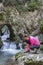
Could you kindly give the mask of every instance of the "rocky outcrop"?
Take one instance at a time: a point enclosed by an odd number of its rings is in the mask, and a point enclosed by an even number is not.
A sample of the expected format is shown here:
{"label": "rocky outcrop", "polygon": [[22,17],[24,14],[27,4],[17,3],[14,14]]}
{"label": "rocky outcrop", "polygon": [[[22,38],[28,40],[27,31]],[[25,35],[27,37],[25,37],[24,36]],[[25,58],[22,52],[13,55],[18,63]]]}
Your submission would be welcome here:
{"label": "rocky outcrop", "polygon": [[[36,54],[24,53],[20,53],[15,56],[14,55],[12,58],[7,60],[5,64],[6,65],[35,65],[40,64],[38,65],[43,65],[43,54]],[[15,57],[16,57],[16,60],[15,61]],[[19,56],[18,57],[17,59],[17,57],[16,56]]]}
{"label": "rocky outcrop", "polygon": [[42,16],[43,12],[43,7],[41,5],[40,8],[37,10],[36,10],[29,12],[31,11],[24,13],[25,12],[21,12],[17,11],[16,7],[15,6],[11,7],[10,8],[9,6],[5,8],[4,15],[4,21],[2,22],[6,22],[3,24],[10,24],[14,32],[15,36],[17,36],[16,39],[17,37],[16,41],[18,38],[18,42],[20,40],[21,41],[22,40],[25,33],[27,33],[31,35],[36,35],[40,33],[40,20],[43,19],[43,14]]}
{"label": "rocky outcrop", "polygon": [[[14,30],[14,33],[16,36],[19,36],[20,33],[23,36],[25,32],[29,34],[34,34],[35,35],[35,33],[38,34],[40,32],[40,28],[39,28],[39,21],[41,20],[40,11],[36,10],[34,12],[27,12],[27,13],[23,13],[22,11],[20,15],[19,12],[15,9],[15,7],[12,8],[10,12],[10,15],[6,16],[6,19],[8,21],[9,20],[9,22],[11,24],[13,30]],[[20,37],[17,38],[20,40]],[[35,30],[36,32],[34,32]],[[33,31],[34,33],[32,33]],[[7,9],[7,10],[9,10]],[[37,32],[37,33],[36,32]]]}
{"label": "rocky outcrop", "polygon": [[18,56],[18,65],[32,65],[30,64],[37,65],[37,64],[42,65],[43,63],[43,54],[35,54],[23,53],[25,54],[21,53],[23,54],[18,54],[19,58]]}

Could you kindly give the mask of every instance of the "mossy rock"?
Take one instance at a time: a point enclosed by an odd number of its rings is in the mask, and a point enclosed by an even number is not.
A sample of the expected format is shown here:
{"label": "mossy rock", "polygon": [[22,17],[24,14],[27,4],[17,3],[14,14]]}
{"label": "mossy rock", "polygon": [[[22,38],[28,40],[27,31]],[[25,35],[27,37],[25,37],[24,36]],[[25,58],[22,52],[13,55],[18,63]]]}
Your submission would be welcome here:
{"label": "mossy rock", "polygon": [[36,64],[40,65],[43,65],[43,62],[39,61],[32,61],[30,62],[29,60],[28,62],[24,62],[24,65],[38,65]]}

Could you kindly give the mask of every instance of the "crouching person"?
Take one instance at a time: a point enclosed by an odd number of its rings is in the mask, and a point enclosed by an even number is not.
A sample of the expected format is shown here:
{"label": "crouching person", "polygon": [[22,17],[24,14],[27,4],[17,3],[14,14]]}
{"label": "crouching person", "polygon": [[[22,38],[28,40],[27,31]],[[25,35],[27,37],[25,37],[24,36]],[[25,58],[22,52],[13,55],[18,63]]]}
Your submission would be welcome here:
{"label": "crouching person", "polygon": [[25,36],[25,42],[24,40],[25,44],[25,48],[27,52],[30,52],[30,50],[34,51],[34,53],[38,53],[38,51],[40,48],[40,43],[38,39],[36,39],[36,37],[29,36]]}

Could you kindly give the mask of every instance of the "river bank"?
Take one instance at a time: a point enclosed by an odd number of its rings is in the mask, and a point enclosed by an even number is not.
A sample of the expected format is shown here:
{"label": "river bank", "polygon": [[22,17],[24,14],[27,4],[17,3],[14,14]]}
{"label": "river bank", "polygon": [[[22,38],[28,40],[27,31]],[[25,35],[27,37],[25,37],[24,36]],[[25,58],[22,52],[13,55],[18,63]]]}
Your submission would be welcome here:
{"label": "river bank", "polygon": [[19,56],[17,60],[15,60],[15,56],[14,56],[10,59],[7,60],[5,64],[6,65],[13,65],[11,64],[16,65],[35,65],[40,64],[38,65],[43,65],[43,54],[36,54],[24,53],[19,53],[18,56]]}

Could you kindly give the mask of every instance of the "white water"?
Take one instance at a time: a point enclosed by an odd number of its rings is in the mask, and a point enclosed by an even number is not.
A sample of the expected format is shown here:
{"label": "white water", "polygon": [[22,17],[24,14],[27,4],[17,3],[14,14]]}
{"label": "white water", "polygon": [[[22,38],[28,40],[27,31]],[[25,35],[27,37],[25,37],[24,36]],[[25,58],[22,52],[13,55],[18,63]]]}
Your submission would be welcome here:
{"label": "white water", "polygon": [[11,54],[15,54],[21,52],[22,47],[21,46],[21,42],[19,45],[20,47],[19,51],[17,48],[16,50],[16,46],[15,42],[12,42],[8,41],[8,43],[6,39],[9,38],[9,34],[6,35],[4,35],[1,37],[3,44],[3,45],[1,49],[2,52]]}
{"label": "white water", "polygon": [[18,50],[17,51],[16,46],[14,42],[8,43],[10,42],[3,42],[3,47],[2,45],[1,51],[4,52],[11,54],[15,54],[21,51],[22,50]]}

